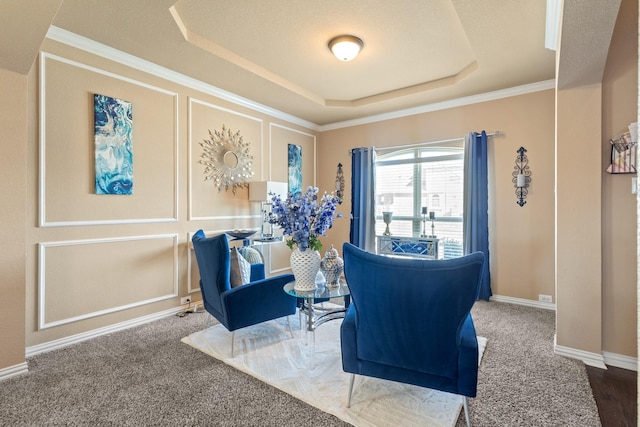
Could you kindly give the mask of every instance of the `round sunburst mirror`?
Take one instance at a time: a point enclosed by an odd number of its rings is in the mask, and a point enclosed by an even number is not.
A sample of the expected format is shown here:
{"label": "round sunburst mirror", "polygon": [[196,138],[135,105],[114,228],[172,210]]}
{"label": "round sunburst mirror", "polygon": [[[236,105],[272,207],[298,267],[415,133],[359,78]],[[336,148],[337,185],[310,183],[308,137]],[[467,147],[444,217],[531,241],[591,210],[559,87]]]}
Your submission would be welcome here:
{"label": "round sunburst mirror", "polygon": [[203,150],[199,163],[205,166],[205,180],[213,180],[219,192],[224,188],[226,192],[231,188],[234,195],[237,188],[244,188],[248,187],[248,181],[254,174],[252,170],[252,164],[253,156],[249,154],[250,144],[244,142],[242,137],[239,131],[234,133],[223,125],[221,131],[213,131],[209,130],[209,138],[203,140],[200,144]]}

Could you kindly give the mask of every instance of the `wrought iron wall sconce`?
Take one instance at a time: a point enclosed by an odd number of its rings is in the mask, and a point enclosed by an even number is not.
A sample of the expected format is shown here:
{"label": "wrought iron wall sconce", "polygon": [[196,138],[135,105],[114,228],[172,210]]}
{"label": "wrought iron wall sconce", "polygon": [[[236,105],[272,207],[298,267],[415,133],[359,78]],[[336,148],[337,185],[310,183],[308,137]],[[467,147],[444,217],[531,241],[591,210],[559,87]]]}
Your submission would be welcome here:
{"label": "wrought iron wall sconce", "polygon": [[514,171],[512,173],[512,181],[515,187],[515,194],[518,199],[516,203],[521,207],[526,203],[525,199],[528,193],[528,188],[531,182],[531,172],[528,163],[528,159],[526,154],[527,150],[523,147],[520,147],[517,151],[518,155],[515,161]]}
{"label": "wrought iron wall sconce", "polygon": [[335,186],[336,196],[338,199],[338,203],[342,205],[344,194],[344,187],[345,183],[343,174],[342,165],[341,163],[338,163],[338,167],[336,176],[335,181]]}

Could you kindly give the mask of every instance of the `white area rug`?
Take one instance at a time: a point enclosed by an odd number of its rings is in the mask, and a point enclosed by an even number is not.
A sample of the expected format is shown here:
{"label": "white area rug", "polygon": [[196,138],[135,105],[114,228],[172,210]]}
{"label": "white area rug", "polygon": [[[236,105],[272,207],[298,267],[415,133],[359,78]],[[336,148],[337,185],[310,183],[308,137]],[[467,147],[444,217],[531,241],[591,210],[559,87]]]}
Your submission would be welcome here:
{"label": "white area rug", "polygon": [[[340,347],[340,320],[331,321],[320,326],[315,333],[315,346],[312,335],[298,329],[298,316],[290,316],[294,339],[290,335],[285,318],[238,330],[235,337],[235,357],[231,358],[231,334],[222,325],[218,324],[182,339],[183,342],[231,366],[275,387],[317,408],[356,426],[455,426],[462,406],[462,398],[452,394],[374,378],[356,376],[350,409],[346,405],[350,374],[342,371]],[[479,348],[481,357],[487,342],[486,338],[478,337]]]}

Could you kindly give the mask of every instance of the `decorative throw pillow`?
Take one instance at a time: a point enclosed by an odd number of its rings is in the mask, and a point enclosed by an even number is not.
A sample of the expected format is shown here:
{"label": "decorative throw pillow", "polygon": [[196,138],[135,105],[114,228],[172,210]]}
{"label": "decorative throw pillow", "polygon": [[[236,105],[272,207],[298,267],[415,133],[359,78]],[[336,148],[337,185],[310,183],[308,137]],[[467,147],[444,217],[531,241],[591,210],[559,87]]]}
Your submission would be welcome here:
{"label": "decorative throw pillow", "polygon": [[238,252],[251,264],[257,264],[264,263],[263,258],[261,254],[257,249],[246,246],[238,248]]}
{"label": "decorative throw pillow", "polygon": [[251,266],[249,262],[241,255],[235,247],[231,249],[230,260],[230,284],[232,288],[234,288],[250,282],[251,270]]}

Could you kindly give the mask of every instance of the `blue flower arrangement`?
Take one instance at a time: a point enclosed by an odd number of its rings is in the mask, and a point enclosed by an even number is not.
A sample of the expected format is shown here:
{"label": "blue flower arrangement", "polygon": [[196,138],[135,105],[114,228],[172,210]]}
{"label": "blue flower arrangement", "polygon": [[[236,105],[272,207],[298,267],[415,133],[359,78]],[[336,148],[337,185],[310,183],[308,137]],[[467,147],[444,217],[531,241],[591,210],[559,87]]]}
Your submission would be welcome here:
{"label": "blue flower arrangement", "polygon": [[279,225],[283,230],[283,234],[291,237],[286,242],[289,248],[293,249],[295,244],[302,252],[309,248],[315,251],[319,251],[323,248],[318,236],[325,236],[326,231],[331,228],[335,219],[342,217],[342,213],[337,213],[336,210],[339,199],[332,194],[325,194],[321,197],[318,196],[318,188],[309,186],[305,192],[291,194],[283,201],[279,195],[272,196],[272,211],[273,215],[270,222]]}

